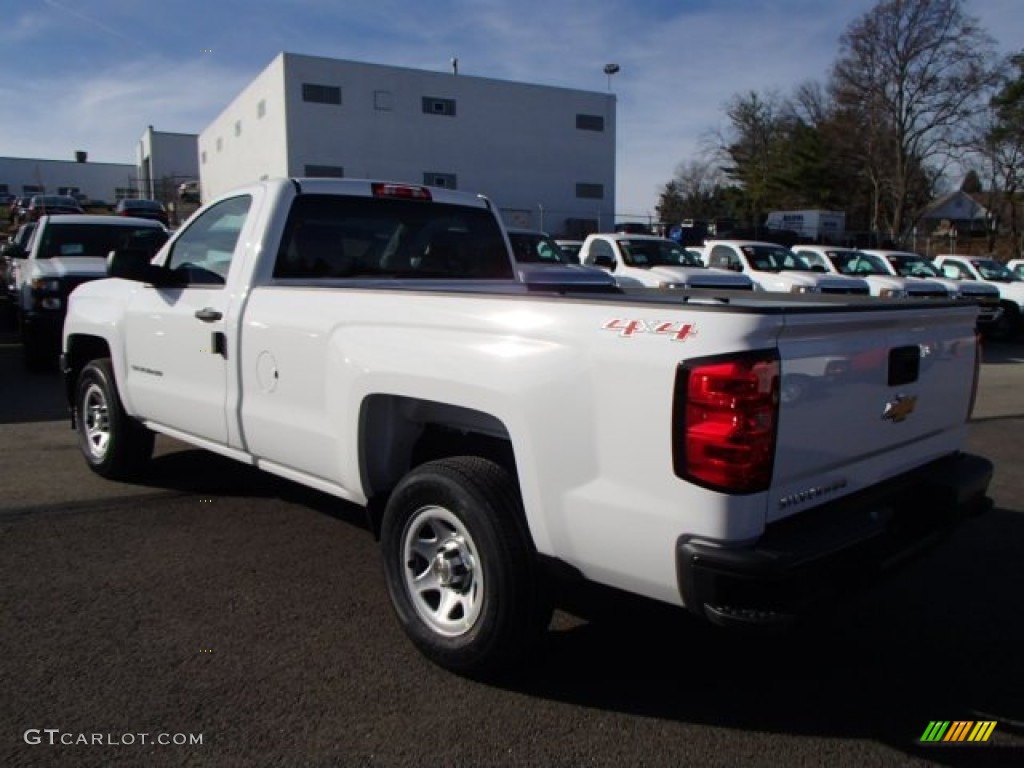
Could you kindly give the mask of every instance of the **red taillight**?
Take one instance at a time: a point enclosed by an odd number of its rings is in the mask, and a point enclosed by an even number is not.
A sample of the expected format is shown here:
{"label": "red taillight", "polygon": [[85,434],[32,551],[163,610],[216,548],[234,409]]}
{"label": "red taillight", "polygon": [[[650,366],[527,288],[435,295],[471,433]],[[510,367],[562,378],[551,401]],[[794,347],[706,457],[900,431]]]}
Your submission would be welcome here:
{"label": "red taillight", "polygon": [[390,198],[409,199],[429,201],[432,200],[430,190],[425,187],[420,186],[378,182],[372,184],[372,193],[374,197],[381,198]]}
{"label": "red taillight", "polygon": [[676,476],[725,493],[755,493],[769,488],[772,475],[779,400],[779,360],[775,350],[695,360],[680,365],[677,375],[673,420],[673,462]]}

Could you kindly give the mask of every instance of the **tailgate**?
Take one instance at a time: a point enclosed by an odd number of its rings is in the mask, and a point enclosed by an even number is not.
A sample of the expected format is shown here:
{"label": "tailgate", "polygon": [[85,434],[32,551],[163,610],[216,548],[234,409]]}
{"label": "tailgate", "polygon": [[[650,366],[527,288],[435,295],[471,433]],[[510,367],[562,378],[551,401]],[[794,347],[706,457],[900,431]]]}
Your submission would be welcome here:
{"label": "tailgate", "polygon": [[962,447],[975,379],[976,340],[974,330],[977,311],[975,307],[903,305],[854,312],[788,315],[779,338],[782,382],[774,471],[766,518],[770,522],[872,485]]}

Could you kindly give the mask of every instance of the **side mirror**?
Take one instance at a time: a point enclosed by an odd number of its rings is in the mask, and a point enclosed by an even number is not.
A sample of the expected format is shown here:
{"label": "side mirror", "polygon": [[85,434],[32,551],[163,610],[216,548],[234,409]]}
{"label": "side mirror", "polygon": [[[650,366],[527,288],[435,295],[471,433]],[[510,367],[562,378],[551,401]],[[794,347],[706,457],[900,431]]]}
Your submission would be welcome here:
{"label": "side mirror", "polygon": [[594,257],[593,265],[597,267],[611,271],[615,271],[616,265],[614,259],[610,256],[605,254],[601,254]]}
{"label": "side mirror", "polygon": [[111,251],[107,258],[107,277],[120,278],[150,284],[159,287],[166,287],[184,284],[183,276],[161,265],[150,264],[150,260],[154,255],[151,250],[136,248],[123,248]]}

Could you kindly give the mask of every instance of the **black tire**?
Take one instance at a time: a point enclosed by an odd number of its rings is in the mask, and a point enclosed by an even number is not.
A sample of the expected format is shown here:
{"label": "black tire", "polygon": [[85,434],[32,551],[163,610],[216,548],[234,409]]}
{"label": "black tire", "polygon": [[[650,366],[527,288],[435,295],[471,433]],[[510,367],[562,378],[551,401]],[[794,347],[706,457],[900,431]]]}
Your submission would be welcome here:
{"label": "black tire", "polygon": [[512,668],[537,641],[550,621],[551,608],[542,596],[536,555],[528,534],[516,485],[507,471],[491,461],[473,455],[431,461],[411,470],[395,489],[386,506],[382,521],[381,542],[386,582],[398,621],[415,646],[429,659],[448,670],[471,677],[490,677]]}
{"label": "black tire", "polygon": [[78,377],[75,396],[77,433],[80,448],[90,468],[103,477],[116,480],[128,480],[137,476],[152,456],[154,445],[154,435],[125,412],[119,396],[111,363],[107,358],[92,360],[82,370]]}

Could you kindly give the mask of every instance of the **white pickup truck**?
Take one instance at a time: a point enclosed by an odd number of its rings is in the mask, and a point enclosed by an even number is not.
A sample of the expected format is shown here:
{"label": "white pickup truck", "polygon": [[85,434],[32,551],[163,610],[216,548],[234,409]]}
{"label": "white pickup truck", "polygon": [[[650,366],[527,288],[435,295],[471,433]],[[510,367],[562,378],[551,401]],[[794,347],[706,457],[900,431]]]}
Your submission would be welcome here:
{"label": "white pickup truck", "polygon": [[863,253],[879,257],[891,275],[932,283],[938,282],[948,289],[952,296],[973,301],[978,307],[977,327],[985,333],[999,332],[1004,312],[1001,308],[999,290],[993,285],[977,280],[956,280],[945,277],[939,269],[929,260],[917,253],[905,251],[881,249],[863,249]]}
{"label": "white pickup truck", "polygon": [[128,247],[147,249],[151,255],[168,239],[167,230],[159,222],[133,218],[95,215],[42,215],[34,225],[26,243],[9,246],[7,253],[11,271],[7,277],[20,332],[25,365],[31,370],[51,369],[56,365],[60,350],[61,332],[69,293],[86,281],[106,277],[106,256],[113,249]]}
{"label": "white pickup truck", "polygon": [[951,298],[955,293],[938,282],[909,278],[891,274],[890,267],[878,256],[839,246],[798,244],[792,247],[793,252],[805,260],[812,269],[819,268],[825,273],[854,276],[866,281],[873,296],[884,298]]}
{"label": "white pickup truck", "polygon": [[709,267],[738,272],[750,276],[764,291],[795,293],[869,295],[870,289],[867,283],[862,279],[840,275],[831,275],[823,270],[815,270],[803,259],[788,248],[773,243],[742,240],[708,240],[704,247],[705,260]]}
{"label": "white pickup truck", "polygon": [[[851,573],[866,575],[931,542],[968,515],[988,509],[992,463],[963,451],[979,368],[973,306],[954,302],[886,302],[854,296],[783,296],[758,292],[621,289],[586,270],[549,268],[537,284],[528,270],[516,271],[501,219],[486,198],[445,190],[366,180],[268,180],[207,202],[151,260],[130,248],[111,254],[108,279],[87,283],[73,292],[64,328],[62,366],[81,453],[93,471],[108,478],[135,478],[150,457],[157,431],[363,506],[381,543],[384,575],[398,620],[415,645],[436,663],[465,675],[485,675],[520,660],[551,618],[553,585],[579,579],[678,605],[713,623],[747,626],[780,624],[830,596],[828,587]],[[781,378],[790,371],[823,371],[813,397],[782,401]]]}
{"label": "white pickup truck", "polygon": [[722,270],[709,269],[683,246],[673,240],[650,235],[617,232],[592,234],[585,238],[578,254],[581,264],[604,269],[614,276],[620,286],[643,286],[679,289],[686,288],[710,288],[744,290],[754,290],[755,284],[749,277]]}
{"label": "white pickup truck", "polygon": [[986,282],[998,291],[1001,316],[993,322],[991,334],[997,338],[1011,338],[1019,335],[1024,325],[1024,281],[1008,266],[990,257],[953,254],[943,254],[935,257],[933,261],[945,278],[961,282]]}

